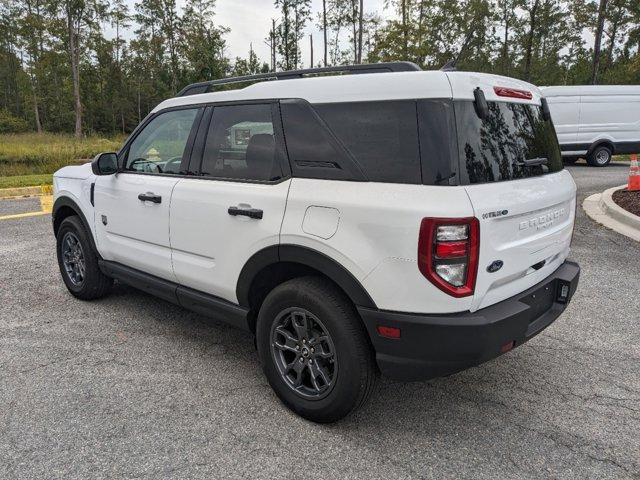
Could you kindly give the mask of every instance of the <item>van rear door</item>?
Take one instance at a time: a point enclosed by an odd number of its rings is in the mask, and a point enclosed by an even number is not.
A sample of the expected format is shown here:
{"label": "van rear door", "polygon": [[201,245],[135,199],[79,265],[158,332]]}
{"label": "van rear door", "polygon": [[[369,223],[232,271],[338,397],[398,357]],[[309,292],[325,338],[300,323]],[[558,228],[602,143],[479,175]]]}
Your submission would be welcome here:
{"label": "van rear door", "polygon": [[577,142],[580,123],[580,104],[581,98],[577,95],[555,96],[547,97],[559,143],[565,145],[575,144]]}
{"label": "van rear door", "polygon": [[530,85],[531,99],[516,99],[499,95],[493,86],[505,86],[506,81],[499,78],[495,85],[483,86],[488,103],[488,113],[484,119],[479,118],[472,100],[454,100],[458,140],[459,170],[459,182],[464,186],[480,224],[480,245],[478,270],[472,310],[480,309],[515,295],[543,280],[562,264],[568,255],[575,214],[575,184],[569,173],[564,170],[556,135],[551,121],[544,119],[537,89]]}

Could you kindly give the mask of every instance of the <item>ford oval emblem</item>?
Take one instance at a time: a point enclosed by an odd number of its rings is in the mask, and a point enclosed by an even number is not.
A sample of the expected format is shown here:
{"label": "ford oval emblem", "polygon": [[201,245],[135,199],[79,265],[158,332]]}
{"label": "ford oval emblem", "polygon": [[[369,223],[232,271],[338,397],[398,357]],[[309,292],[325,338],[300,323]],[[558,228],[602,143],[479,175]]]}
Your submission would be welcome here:
{"label": "ford oval emblem", "polygon": [[501,269],[504,263],[502,260],[496,260],[490,264],[487,268],[487,272],[492,273],[496,272]]}

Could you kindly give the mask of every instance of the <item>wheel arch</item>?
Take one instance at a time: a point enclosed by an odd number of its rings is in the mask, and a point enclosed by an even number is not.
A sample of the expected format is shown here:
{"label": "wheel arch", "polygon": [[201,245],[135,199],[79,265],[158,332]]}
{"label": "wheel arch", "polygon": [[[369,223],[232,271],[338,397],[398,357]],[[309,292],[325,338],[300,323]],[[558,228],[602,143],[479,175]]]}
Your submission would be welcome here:
{"label": "wheel arch", "polygon": [[322,276],[330,281],[343,291],[356,306],[371,308],[377,308],[373,300],[355,276],[335,260],[325,254],[310,248],[294,245],[274,245],[261,250],[252,256],[245,264],[239,276],[236,288],[236,293],[239,304],[244,307],[249,308],[249,327],[254,330],[257,311],[268,293],[278,285],[288,280],[302,276],[313,275]]}
{"label": "wheel arch", "polygon": [[54,234],[56,237],[61,224],[64,219],[70,216],[78,216],[85,229],[86,230],[93,249],[96,253],[98,252],[96,246],[92,230],[80,206],[72,199],[65,196],[60,196],[55,202],[52,209],[52,221]]}
{"label": "wheel arch", "polygon": [[615,154],[615,146],[613,141],[609,139],[603,139],[605,138],[594,141],[588,149],[587,156],[590,156],[595,150],[597,148],[600,146],[605,146],[609,147],[612,153],[612,155]]}

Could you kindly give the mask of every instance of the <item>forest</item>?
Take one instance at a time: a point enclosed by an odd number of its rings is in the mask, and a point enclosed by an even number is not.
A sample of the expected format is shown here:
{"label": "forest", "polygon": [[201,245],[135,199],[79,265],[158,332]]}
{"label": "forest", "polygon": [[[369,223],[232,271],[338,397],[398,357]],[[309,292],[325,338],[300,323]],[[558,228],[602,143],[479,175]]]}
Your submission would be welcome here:
{"label": "forest", "polygon": [[[318,66],[401,60],[413,61],[426,69],[437,69],[453,59],[458,69],[495,73],[520,78],[539,85],[578,84],[640,84],[640,0],[387,0],[384,14],[369,7],[367,0],[322,0],[320,8],[313,9],[311,0],[274,0],[276,14],[264,36],[270,52],[269,58],[259,58],[249,44],[245,58],[228,56],[228,26],[216,24],[216,0],[188,0],[179,6],[176,0],[142,0],[131,4],[123,0],[4,0],[0,6],[0,133],[33,132],[67,132],[79,137],[96,134],[111,135],[130,132],[156,104],[193,82],[263,72]],[[313,59],[302,57],[301,44],[312,41],[315,46]],[[106,36],[105,24],[116,34]]]}

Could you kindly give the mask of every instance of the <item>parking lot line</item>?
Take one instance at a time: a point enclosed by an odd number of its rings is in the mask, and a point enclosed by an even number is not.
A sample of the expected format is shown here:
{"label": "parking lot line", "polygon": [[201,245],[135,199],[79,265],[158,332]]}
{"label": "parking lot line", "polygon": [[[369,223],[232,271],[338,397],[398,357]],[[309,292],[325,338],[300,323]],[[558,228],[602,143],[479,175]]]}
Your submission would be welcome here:
{"label": "parking lot line", "polygon": [[51,195],[45,195],[40,197],[40,205],[41,209],[40,211],[30,212],[0,216],[0,220],[6,220],[24,218],[45,215],[50,214],[52,210],[53,198]]}

